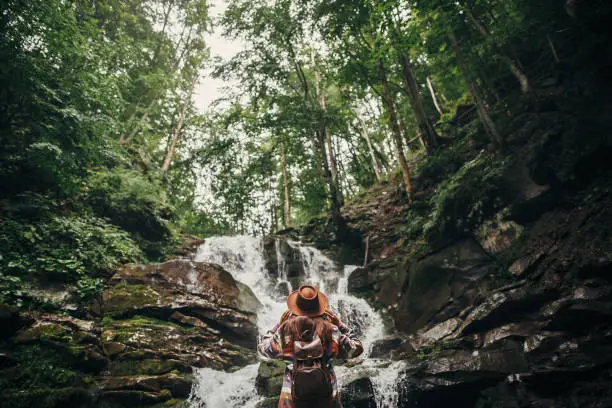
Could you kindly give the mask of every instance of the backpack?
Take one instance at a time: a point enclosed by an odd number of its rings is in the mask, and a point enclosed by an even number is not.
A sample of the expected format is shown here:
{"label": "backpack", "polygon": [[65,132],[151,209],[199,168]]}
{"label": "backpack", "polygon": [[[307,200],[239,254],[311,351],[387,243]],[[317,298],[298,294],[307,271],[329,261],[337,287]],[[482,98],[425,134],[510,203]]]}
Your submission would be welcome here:
{"label": "backpack", "polygon": [[[302,401],[306,400],[313,401],[325,399],[332,396],[333,390],[330,372],[323,360],[324,354],[324,348],[318,335],[315,335],[311,340],[307,341],[299,340],[294,341],[294,362],[292,388],[291,392],[294,400],[298,401]],[[306,337],[304,332],[302,338]]]}

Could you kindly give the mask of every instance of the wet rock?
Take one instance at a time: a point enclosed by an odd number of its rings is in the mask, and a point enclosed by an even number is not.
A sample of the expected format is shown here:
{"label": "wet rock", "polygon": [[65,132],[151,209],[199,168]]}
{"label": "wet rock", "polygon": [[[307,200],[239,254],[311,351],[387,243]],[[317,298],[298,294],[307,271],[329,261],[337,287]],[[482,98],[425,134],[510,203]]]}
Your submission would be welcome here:
{"label": "wet rock", "polygon": [[280,394],[282,386],[286,364],[284,362],[275,360],[267,360],[260,363],[255,383],[256,388],[259,394],[266,397],[276,397],[276,402],[278,402],[278,397]]}
{"label": "wet rock", "polygon": [[159,376],[139,376],[117,377],[107,377],[103,379],[101,383],[103,388],[107,391],[126,390],[134,390],[158,393],[165,391],[169,391],[172,397],[177,398],[187,398],[191,391],[193,380],[191,376],[185,375],[168,374]]}
{"label": "wet rock", "polygon": [[513,323],[501,326],[488,331],[481,335],[481,342],[483,347],[487,347],[505,339],[516,339],[520,340],[525,339],[539,332],[542,326],[542,324],[538,322],[527,322]]}
{"label": "wet rock", "polygon": [[402,259],[392,258],[382,260],[373,262],[366,267],[357,269],[352,272],[348,279],[348,292],[354,294],[362,294],[375,293],[379,301],[385,305],[393,305],[397,300],[398,294],[402,284],[407,267],[406,263]]}
{"label": "wet rock", "polygon": [[113,391],[102,391],[100,399],[103,403],[111,403],[118,404],[118,406],[142,406],[158,404],[170,400],[172,396],[169,390],[163,390],[159,392],[152,392],[133,390],[115,390]]}
{"label": "wet rock", "polygon": [[280,237],[270,236],[264,237],[264,256],[266,269],[271,276],[276,278],[284,276],[285,278],[292,279],[304,277],[305,273],[301,254],[299,250],[288,243],[286,239]]}
{"label": "wet rock", "polygon": [[113,355],[112,370],[118,375],[154,374],[166,372],[175,369],[186,371],[188,366],[207,367],[218,369],[228,369],[232,367],[245,365],[255,360],[255,354],[253,350],[244,348],[220,337],[220,333],[209,327],[184,327],[164,321],[141,316],[135,316],[128,319],[113,321],[108,324],[101,337],[104,347],[111,344],[118,349],[117,342],[124,347],[122,351]]}
{"label": "wet rock", "polygon": [[[396,326],[401,330],[409,333],[417,330],[429,323],[435,323],[443,321],[459,313],[459,311],[470,305],[478,294],[478,290],[469,291],[470,288],[477,288],[480,279],[493,271],[495,267],[494,260],[473,240],[467,239],[451,245],[442,250],[427,257],[410,267],[406,281],[395,317]],[[446,305],[451,306],[443,311]],[[454,301],[449,305],[449,301]]]}
{"label": "wet rock", "polygon": [[287,297],[291,292],[291,284],[288,282],[280,282],[275,286],[274,291],[274,293],[276,297],[280,300],[281,300]]}
{"label": "wet rock", "polygon": [[608,302],[604,302],[580,300],[570,300],[560,305],[554,314],[546,329],[552,331],[559,330],[577,333],[587,333],[599,325],[609,323],[612,316],[612,303]]}
{"label": "wet rock", "polygon": [[343,408],[377,408],[374,392],[373,384],[369,378],[360,378],[345,385],[340,392],[341,401]]}
{"label": "wet rock", "polygon": [[180,235],[180,244],[171,252],[174,256],[183,258],[187,258],[191,259],[195,254],[199,246],[200,246],[204,243],[203,239],[194,236],[184,235]]}
{"label": "wet rock", "polygon": [[398,335],[391,335],[375,341],[372,345],[371,351],[369,355],[370,358],[375,358],[395,360],[403,359],[414,353],[414,350],[410,344],[404,339]]}
{"label": "wet rock", "polygon": [[523,372],[527,367],[520,343],[516,342],[509,342],[502,347],[476,351],[464,350],[444,350],[431,354],[426,361],[410,368],[403,374],[400,388],[399,397],[402,407],[423,407],[456,406],[468,408],[473,408],[478,400],[482,390],[493,386],[512,374]]}
{"label": "wet rock", "polygon": [[108,366],[108,360],[103,351],[96,333],[79,329],[80,321],[64,316],[46,314],[38,318],[33,325],[21,331],[13,340],[16,345],[43,345],[56,351],[66,362],[82,371],[96,373]]}
{"label": "wet rock", "polygon": [[525,160],[517,160],[511,167],[507,169],[504,175],[504,194],[506,201],[511,202],[509,218],[514,221],[523,224],[537,220],[539,216],[552,208],[556,202],[556,195],[551,186],[545,183],[539,184],[535,181],[529,168]]}
{"label": "wet rock", "polygon": [[465,335],[485,331],[489,329],[503,325],[507,322],[519,320],[521,316],[531,312],[537,311],[541,306],[559,294],[556,291],[536,286],[524,285],[505,291],[497,291],[490,294],[483,302],[472,309],[465,319],[459,331],[461,335]]}
{"label": "wet rock", "polygon": [[427,327],[419,331],[416,335],[413,341],[415,348],[419,348],[423,346],[435,344],[437,342],[450,338],[462,323],[462,320],[458,318],[452,318],[436,325],[432,327]]}
{"label": "wet rock", "polygon": [[[252,348],[257,334],[256,321],[256,312],[261,305],[247,286],[235,281],[229,273],[217,265],[185,260],[174,260],[156,265],[127,265],[114,275],[110,281],[111,285],[104,293],[104,312],[115,317],[129,316],[137,313],[163,319],[173,316],[184,324],[190,324],[189,320],[176,314],[178,311],[181,315],[198,319],[230,341]],[[194,319],[190,322],[199,325]]]}

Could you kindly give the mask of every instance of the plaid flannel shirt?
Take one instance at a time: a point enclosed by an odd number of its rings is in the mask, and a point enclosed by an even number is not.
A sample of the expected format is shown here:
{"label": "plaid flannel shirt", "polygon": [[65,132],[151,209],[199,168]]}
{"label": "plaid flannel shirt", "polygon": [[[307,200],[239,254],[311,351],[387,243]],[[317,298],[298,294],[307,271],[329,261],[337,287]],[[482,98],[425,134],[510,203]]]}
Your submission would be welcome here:
{"label": "plaid flannel shirt", "polygon": [[[293,356],[294,345],[290,338],[282,339],[278,330],[283,322],[279,322],[274,328],[259,338],[258,345],[258,352],[262,357],[272,359],[281,359],[289,363],[285,369],[283,384],[279,401],[278,408],[297,408],[291,396],[292,381]],[[336,377],[330,362],[331,358],[350,359],[359,356],[363,351],[363,347],[360,341],[353,336],[351,330],[341,322],[338,326],[332,325],[331,341],[325,345],[324,363],[328,365],[331,377],[333,392],[329,401],[321,401],[318,406],[322,408],[333,407],[340,407],[338,390]]]}

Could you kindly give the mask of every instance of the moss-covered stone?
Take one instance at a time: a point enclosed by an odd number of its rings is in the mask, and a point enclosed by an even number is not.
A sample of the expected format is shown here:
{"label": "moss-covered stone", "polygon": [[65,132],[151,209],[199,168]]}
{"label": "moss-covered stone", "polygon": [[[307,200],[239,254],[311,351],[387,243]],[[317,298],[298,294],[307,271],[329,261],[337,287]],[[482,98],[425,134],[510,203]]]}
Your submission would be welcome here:
{"label": "moss-covered stone", "polygon": [[255,385],[259,394],[267,397],[278,396],[281,390],[283,382],[286,364],[284,362],[276,360],[269,361],[261,361],[258,371],[258,374],[256,378]]}
{"label": "moss-covered stone", "polygon": [[66,343],[71,343],[73,340],[72,332],[68,329],[60,325],[52,323],[41,323],[27,329],[16,337],[15,341],[18,343],[28,343],[44,341],[48,341]]}
{"label": "moss-covered stone", "polygon": [[159,297],[159,292],[147,285],[137,284],[120,283],[105,291],[103,298],[104,302],[104,311],[112,316],[122,315],[129,311],[141,308],[148,305],[152,305],[156,304]]}
{"label": "moss-covered stone", "polygon": [[146,359],[142,360],[124,359],[126,360],[114,361],[109,366],[109,370],[112,375],[120,376],[139,375],[157,375],[169,373],[175,371],[186,373],[191,371],[191,367],[186,363],[182,361],[173,359]]}
{"label": "moss-covered stone", "polygon": [[4,406],[14,408],[57,408],[87,406],[92,403],[94,398],[91,392],[84,388],[78,387],[68,387],[64,388],[32,388],[2,389],[0,396],[0,406]]}

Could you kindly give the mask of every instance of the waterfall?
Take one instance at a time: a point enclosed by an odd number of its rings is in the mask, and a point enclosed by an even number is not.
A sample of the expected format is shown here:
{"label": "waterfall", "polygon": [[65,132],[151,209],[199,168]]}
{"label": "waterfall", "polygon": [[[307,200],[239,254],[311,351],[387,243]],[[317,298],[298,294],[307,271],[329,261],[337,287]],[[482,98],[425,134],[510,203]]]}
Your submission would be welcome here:
{"label": "waterfall", "polygon": [[[377,408],[395,408],[397,404],[397,380],[402,368],[402,363],[368,358],[373,342],[385,336],[382,317],[367,302],[348,293],[348,277],[358,266],[350,265],[340,266],[316,249],[294,241],[286,241],[292,248],[300,253],[305,276],[302,283],[314,284],[328,296],[331,307],[349,327],[353,329],[364,345],[364,354],[359,358],[363,362],[353,367],[335,367],[340,387],[358,378],[369,377],[374,387]],[[280,283],[290,285],[287,279],[287,266],[281,252],[279,242],[275,243],[279,274],[274,278],[266,271],[262,238],[246,236],[208,238],[198,251],[194,260],[219,264],[237,280],[249,286],[262,304],[262,308],[258,313],[258,327],[261,334],[273,327],[286,309],[286,302],[275,294],[275,289]],[[207,368],[196,369],[195,376],[196,381],[190,399],[191,406],[195,408],[227,408],[238,406],[253,408],[262,398],[256,392],[254,384],[259,364],[253,364],[231,373],[220,372]]]}

